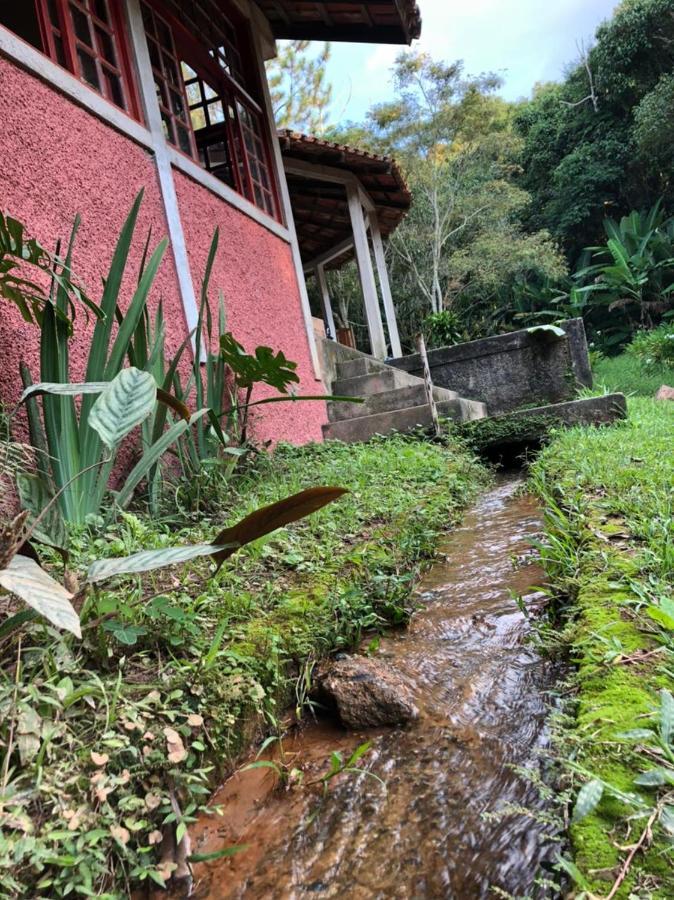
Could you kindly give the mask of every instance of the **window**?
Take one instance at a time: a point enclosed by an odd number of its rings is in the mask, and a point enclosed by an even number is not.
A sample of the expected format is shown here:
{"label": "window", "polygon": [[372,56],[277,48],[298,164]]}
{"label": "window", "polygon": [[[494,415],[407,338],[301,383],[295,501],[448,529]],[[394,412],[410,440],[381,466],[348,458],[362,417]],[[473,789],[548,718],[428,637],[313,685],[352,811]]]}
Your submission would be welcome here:
{"label": "window", "polygon": [[221,4],[208,0],[143,0],[142,8],[155,84],[165,135],[170,143],[199,162],[208,171],[273,217],[279,218],[279,201],[273,176],[266,119],[254,96],[260,96],[259,79],[256,72],[248,23],[223,14]]}
{"label": "window", "polygon": [[49,56],[115,105],[137,117],[139,107],[135,96],[125,44],[123,23],[120,17],[120,5],[113,0],[24,0],[16,3],[3,3],[0,12],[0,23]]}

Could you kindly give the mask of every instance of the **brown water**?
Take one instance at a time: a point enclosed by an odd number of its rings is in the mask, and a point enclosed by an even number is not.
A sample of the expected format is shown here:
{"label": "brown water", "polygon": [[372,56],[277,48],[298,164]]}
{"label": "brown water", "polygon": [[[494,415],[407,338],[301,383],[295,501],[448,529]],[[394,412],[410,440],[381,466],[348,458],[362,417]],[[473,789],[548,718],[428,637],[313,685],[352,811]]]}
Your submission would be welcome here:
{"label": "brown water", "polygon": [[[408,681],[416,695],[421,715],[410,727],[352,734],[333,724],[313,724],[285,742],[285,762],[303,769],[305,787],[279,788],[270,769],[251,770],[234,775],[215,796],[214,803],[222,804],[223,816],[199,820],[193,832],[193,852],[207,853],[232,844],[248,844],[250,849],[232,858],[196,866],[196,896],[206,898],[277,898],[281,900],[321,898],[483,898],[496,886],[514,896],[547,896],[534,883],[540,867],[553,853],[543,827],[527,814],[505,810],[511,805],[539,808],[537,789],[513,767],[538,767],[538,752],[546,741],[547,691],[554,682],[554,672],[526,640],[531,627],[512,596],[520,594],[531,611],[539,610],[543,598],[536,588],[543,576],[528,550],[528,542],[541,528],[539,509],[531,498],[516,495],[517,482],[503,480],[482,499],[445,541],[443,553],[418,590],[419,609],[407,630],[382,639],[378,653]],[[363,740],[373,740],[373,748],[363,763],[386,782],[386,790],[368,776],[339,776],[322,805],[307,784],[326,770],[330,751],[339,750],[347,757]]]}

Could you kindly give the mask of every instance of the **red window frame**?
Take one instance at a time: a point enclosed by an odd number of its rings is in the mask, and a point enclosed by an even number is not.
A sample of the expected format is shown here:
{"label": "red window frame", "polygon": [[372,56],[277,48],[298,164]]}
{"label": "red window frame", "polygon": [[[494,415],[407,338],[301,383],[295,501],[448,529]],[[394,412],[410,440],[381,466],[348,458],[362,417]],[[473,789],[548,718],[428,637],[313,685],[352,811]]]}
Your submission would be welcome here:
{"label": "red window frame", "polygon": [[[168,4],[159,0],[141,0],[170,26],[173,43],[179,59],[186,64],[201,81],[207,83],[221,101],[225,118],[220,124],[220,129],[230,160],[231,181],[224,179],[234,190],[277,221],[282,221],[280,197],[272,147],[269,123],[261,100],[263,95],[259,72],[257,68],[249,22],[235,8],[227,6],[226,17],[236,27],[239,44],[236,48],[245,85],[239,84],[218,60],[217,48],[213,48],[213,52],[198,41],[188,28],[174,15]],[[208,151],[202,148],[198,132],[190,125],[197,151],[189,154],[193,159],[200,159],[207,172],[211,168],[208,163]],[[189,103],[187,92],[182,90],[190,112],[204,103]]]}
{"label": "red window frame", "polygon": [[[75,75],[82,83],[137,120],[142,121],[141,109],[129,52],[127,31],[120,3],[116,0],[34,0],[37,13],[44,52],[55,62]],[[79,54],[86,57],[95,70],[98,86],[94,85],[84,74]],[[73,12],[85,23],[89,33],[89,44],[77,33]],[[101,5],[105,7],[107,18],[100,17]],[[118,93],[114,86],[115,80],[118,84]]]}

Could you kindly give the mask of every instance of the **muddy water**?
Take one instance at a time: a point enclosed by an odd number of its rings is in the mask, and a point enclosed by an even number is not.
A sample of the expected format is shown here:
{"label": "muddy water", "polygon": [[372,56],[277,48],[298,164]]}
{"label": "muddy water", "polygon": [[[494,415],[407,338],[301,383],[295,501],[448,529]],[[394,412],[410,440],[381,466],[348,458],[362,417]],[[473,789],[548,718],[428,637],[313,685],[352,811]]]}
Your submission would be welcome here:
{"label": "muddy water", "polygon": [[[517,482],[504,480],[486,495],[446,541],[440,561],[431,570],[418,591],[420,606],[407,631],[382,639],[378,653],[408,681],[419,700],[420,720],[406,728],[349,734],[333,724],[314,724],[285,743],[285,762],[304,770],[304,788],[279,788],[270,769],[255,769],[233,776],[214,799],[223,808],[223,817],[200,820],[193,832],[193,852],[207,853],[232,844],[247,844],[249,849],[233,858],[196,866],[196,895],[205,898],[355,898],[482,898],[496,886],[515,896],[544,896],[533,882],[552,850],[541,826],[529,816],[508,811],[512,805],[535,808],[539,803],[537,792],[515,767],[538,767],[538,752],[546,740],[545,720],[554,673],[526,640],[531,626],[513,598],[518,594],[533,612],[541,607],[541,573],[528,550],[528,541],[541,527],[539,511],[533,499],[516,495]],[[374,745],[364,764],[386,782],[386,790],[368,776],[339,776],[322,804],[308,784],[326,770],[329,753],[338,749],[346,756],[367,738]]]}

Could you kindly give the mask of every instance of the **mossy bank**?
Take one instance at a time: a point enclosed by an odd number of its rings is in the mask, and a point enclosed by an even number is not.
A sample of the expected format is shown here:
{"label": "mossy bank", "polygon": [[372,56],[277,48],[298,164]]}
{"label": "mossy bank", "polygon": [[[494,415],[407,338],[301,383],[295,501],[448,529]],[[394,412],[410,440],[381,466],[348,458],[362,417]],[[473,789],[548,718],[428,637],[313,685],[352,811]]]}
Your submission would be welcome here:
{"label": "mossy bank", "polygon": [[673,814],[670,781],[674,776],[674,757],[666,747],[671,741],[669,692],[674,691],[674,620],[670,617],[674,579],[674,404],[634,398],[629,405],[629,420],[607,429],[572,429],[558,434],[533,467],[533,481],[547,508],[544,560],[553,587],[561,600],[562,641],[575,665],[575,699],[570,728],[561,731],[562,753],[576,796],[582,785],[593,785],[585,789],[570,828],[572,860],[568,868],[576,880],[576,896],[586,891],[599,896],[665,898],[674,897]]}
{"label": "mossy bank", "polygon": [[363,634],[405,621],[412,588],[424,561],[432,556],[439,533],[451,527],[487,476],[464,450],[398,436],[358,446],[331,444],[302,448],[279,447],[272,456],[262,456],[232,479],[209,478],[209,510],[197,520],[175,515],[159,522],[144,515],[125,514],[103,533],[96,523],[74,535],[71,569],[81,572],[92,559],[209,538],[218,528],[256,508],[308,486],[327,484],[346,486],[350,493],[327,509],[240,552],[216,576],[205,562],[152,577],[122,580],[88,600],[82,612],[83,641],[35,622],[3,638],[0,731],[7,761],[3,776],[0,893],[4,896],[123,896],[147,878],[161,884],[169,871],[158,868],[157,845],[163,825],[178,820],[178,837],[207,801],[211,786],[233,763],[239,751],[257,732],[278,729],[286,709],[302,711],[311,662],[337,648],[352,646]]}

